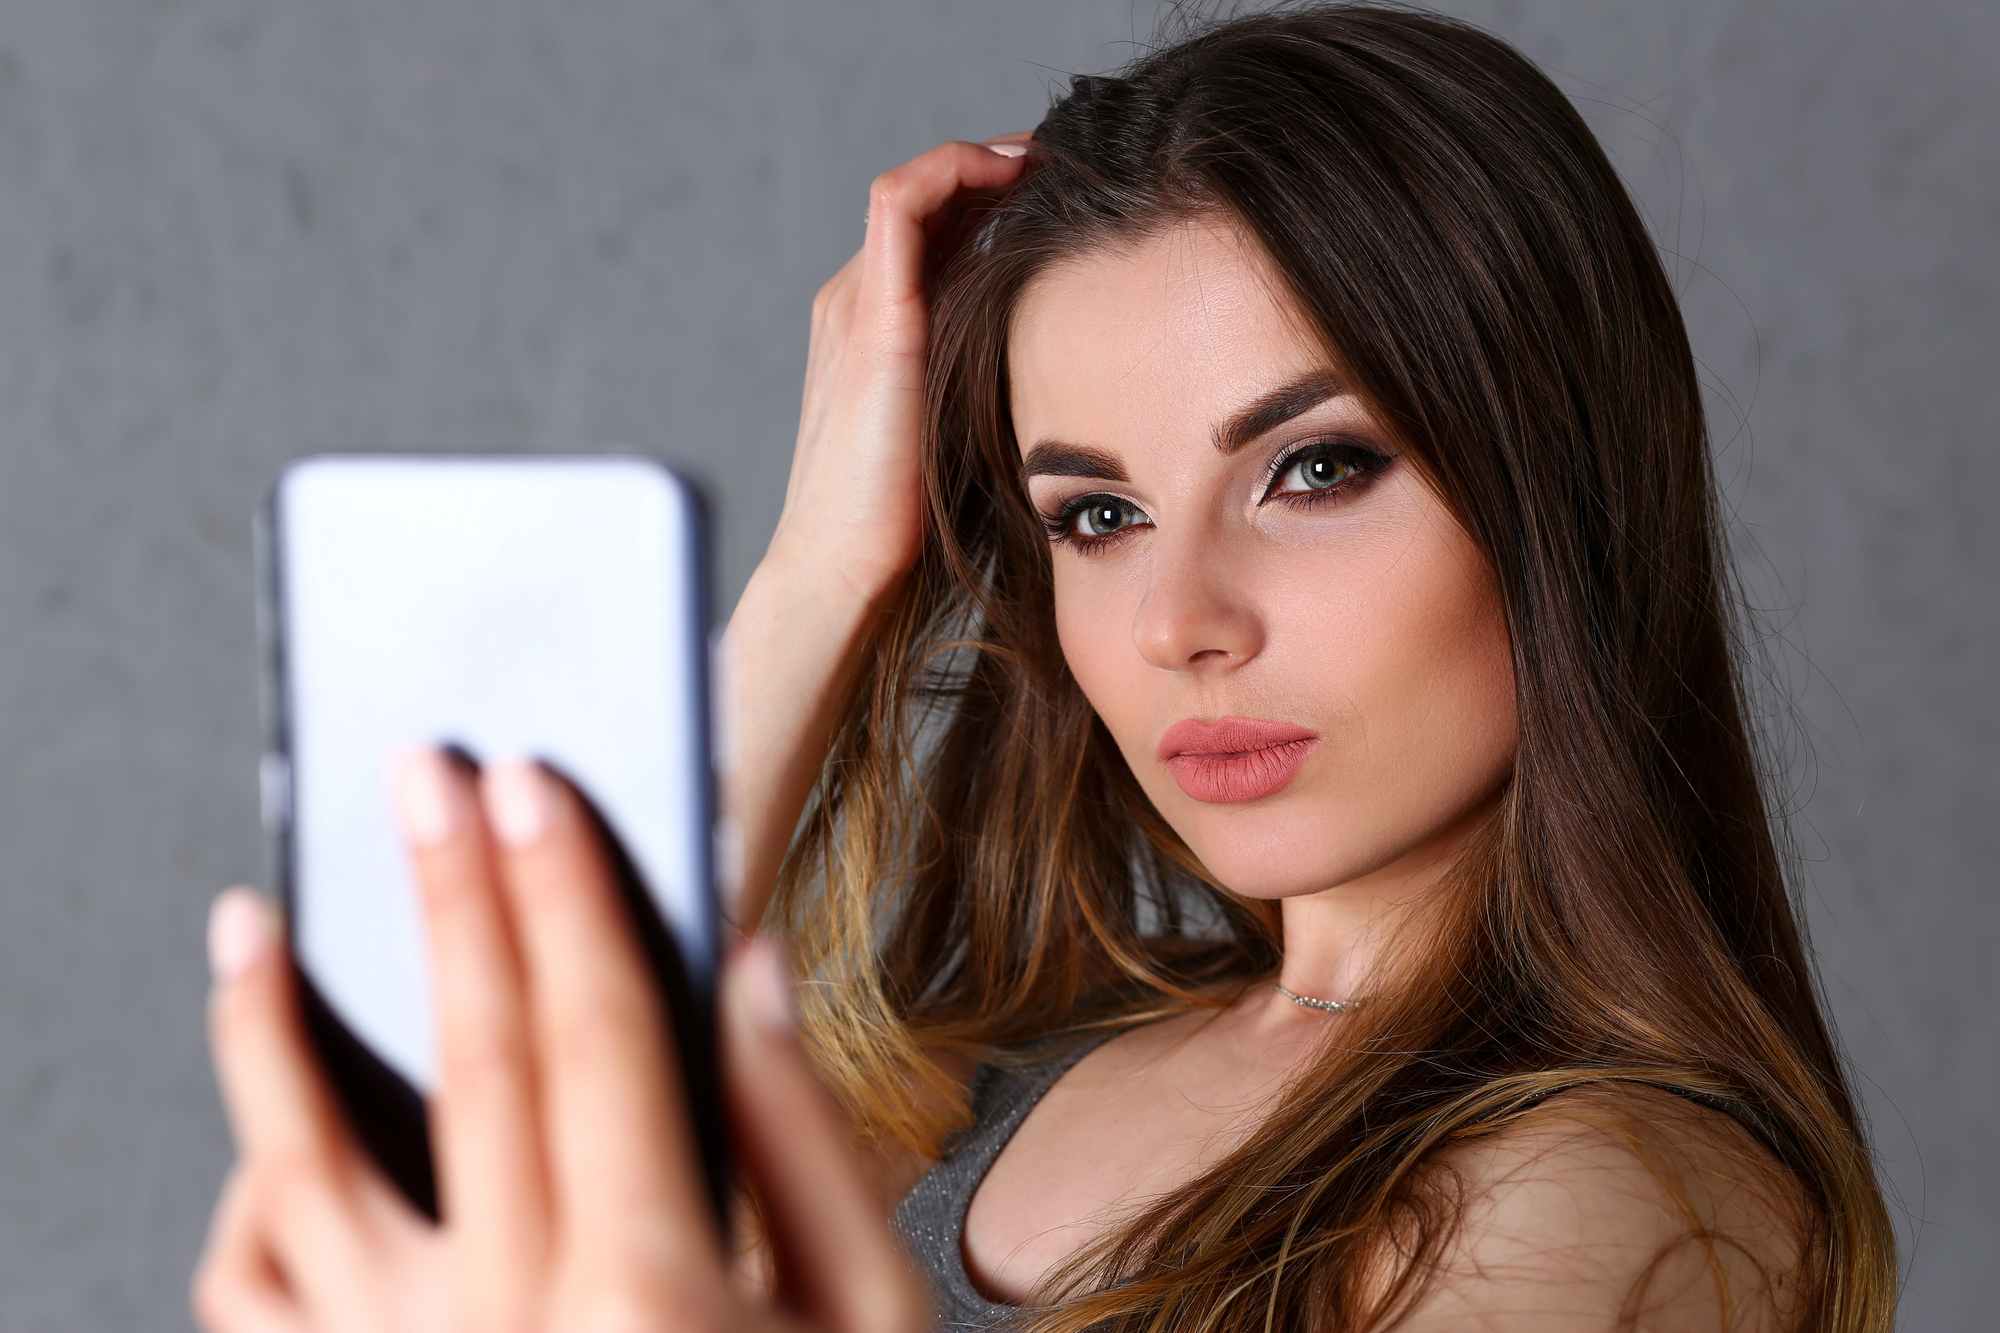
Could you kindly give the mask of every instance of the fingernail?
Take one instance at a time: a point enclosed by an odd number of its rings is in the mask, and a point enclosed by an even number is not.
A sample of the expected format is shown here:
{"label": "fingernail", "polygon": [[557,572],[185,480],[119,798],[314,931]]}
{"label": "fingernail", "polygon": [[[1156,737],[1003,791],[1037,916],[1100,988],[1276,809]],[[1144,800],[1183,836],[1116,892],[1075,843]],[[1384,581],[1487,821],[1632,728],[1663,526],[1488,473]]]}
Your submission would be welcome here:
{"label": "fingernail", "polygon": [[395,759],[393,787],[396,816],[407,840],[420,847],[439,846],[466,826],[465,796],[456,781],[450,762],[442,752],[428,747],[414,747],[400,753]]}
{"label": "fingernail", "polygon": [[492,764],[487,770],[483,786],[484,803],[489,820],[499,840],[505,845],[520,848],[532,845],[546,836],[553,822],[553,801],[550,781],[539,766],[527,760],[511,759]]}
{"label": "fingernail", "polygon": [[1004,157],[1015,158],[1025,156],[1028,151],[1028,145],[1023,143],[992,143],[983,145],[991,152]]}
{"label": "fingernail", "polygon": [[252,966],[269,946],[274,934],[270,910],[253,890],[232,887],[216,897],[211,907],[207,929],[207,948],[212,977],[218,982],[227,982],[240,976]]}
{"label": "fingernail", "polygon": [[766,1035],[777,1038],[789,1038],[797,1031],[798,1015],[789,966],[782,945],[773,937],[760,935],[751,938],[737,955],[736,966],[742,970],[744,990],[752,1018]]}

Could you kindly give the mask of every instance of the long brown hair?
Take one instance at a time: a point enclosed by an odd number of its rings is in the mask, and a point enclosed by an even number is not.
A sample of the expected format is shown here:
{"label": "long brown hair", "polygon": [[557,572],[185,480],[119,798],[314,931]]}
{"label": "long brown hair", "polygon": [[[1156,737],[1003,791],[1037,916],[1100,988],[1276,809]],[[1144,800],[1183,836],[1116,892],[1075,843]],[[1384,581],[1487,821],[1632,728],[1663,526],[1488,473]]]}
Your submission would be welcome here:
{"label": "long brown hair", "polygon": [[[806,1017],[829,1077],[866,1131],[934,1151],[962,1103],[925,1049],[978,1053],[1230,999],[1277,964],[1273,913],[1218,886],[1149,805],[1066,668],[1055,635],[1047,538],[1025,498],[1008,410],[1007,333],[1015,302],[1046,267],[1194,216],[1223,215],[1258,240],[1333,364],[1476,541],[1495,573],[1511,634],[1521,740],[1506,796],[1420,946],[1429,987],[1406,987],[1314,1070],[1227,1160],[1135,1218],[1089,1261],[1079,1293],[1039,1317],[1047,1329],[1371,1328],[1409,1307],[1454,1218],[1422,1168],[1445,1148],[1500,1127],[1560,1090],[1626,1080],[1664,1087],[1728,1112],[1774,1154],[1806,1198],[1798,1327],[1880,1331],[1894,1318],[1894,1244],[1841,1060],[1820,1009],[1746,718],[1737,624],[1695,367],[1670,285],[1638,214],[1583,120],[1542,73],[1503,42],[1457,21],[1400,9],[1333,5],[1240,18],[1191,33],[1110,78],[1078,78],[1036,131],[1027,180],[984,214],[936,287],[924,458],[930,522],[923,556],[881,629],[876,666],[857,684],[775,905],[806,975]],[[1392,1231],[1403,1262],[1385,1283],[1375,1266]]]}

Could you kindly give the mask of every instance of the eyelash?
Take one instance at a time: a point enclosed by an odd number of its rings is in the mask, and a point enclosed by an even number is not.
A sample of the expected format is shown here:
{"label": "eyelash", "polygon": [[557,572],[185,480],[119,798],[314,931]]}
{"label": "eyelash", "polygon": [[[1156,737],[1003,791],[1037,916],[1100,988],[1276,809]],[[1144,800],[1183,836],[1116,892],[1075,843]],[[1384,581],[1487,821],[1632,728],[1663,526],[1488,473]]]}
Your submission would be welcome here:
{"label": "eyelash", "polygon": [[[1307,442],[1275,458],[1265,475],[1261,505],[1276,498],[1309,510],[1347,497],[1384,472],[1396,458],[1347,437],[1330,437]],[[1132,524],[1104,536],[1086,537],[1076,532],[1077,519],[1087,510],[1099,504],[1110,504],[1143,514],[1136,505],[1115,495],[1100,492],[1077,496],[1054,513],[1041,513],[1052,546],[1068,545],[1085,555],[1103,553],[1140,525]],[[1352,469],[1351,474],[1326,487],[1275,494],[1273,489],[1293,468],[1320,457],[1328,457]]]}

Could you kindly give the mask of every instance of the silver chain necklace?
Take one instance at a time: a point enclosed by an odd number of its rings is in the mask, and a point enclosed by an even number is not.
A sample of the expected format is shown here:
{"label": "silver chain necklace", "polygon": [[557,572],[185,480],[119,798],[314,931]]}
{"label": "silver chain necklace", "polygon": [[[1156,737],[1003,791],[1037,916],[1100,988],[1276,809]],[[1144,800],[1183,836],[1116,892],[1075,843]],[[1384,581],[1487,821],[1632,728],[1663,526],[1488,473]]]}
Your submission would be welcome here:
{"label": "silver chain necklace", "polygon": [[1331,1014],[1340,1014],[1368,1003],[1374,997],[1363,997],[1342,1001],[1321,999],[1297,994],[1284,987],[1281,983],[1273,982],[1274,990],[1300,1007]]}

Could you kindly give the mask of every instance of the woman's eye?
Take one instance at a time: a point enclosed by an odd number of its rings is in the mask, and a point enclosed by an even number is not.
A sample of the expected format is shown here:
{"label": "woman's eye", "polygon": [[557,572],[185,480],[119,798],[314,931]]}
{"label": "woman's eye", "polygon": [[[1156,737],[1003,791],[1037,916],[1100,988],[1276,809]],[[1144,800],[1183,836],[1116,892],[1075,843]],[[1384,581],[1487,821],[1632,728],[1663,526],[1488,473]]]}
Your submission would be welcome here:
{"label": "woman's eye", "polygon": [[1266,500],[1283,495],[1306,496],[1348,489],[1347,483],[1363,481],[1380,473],[1393,462],[1393,458],[1356,444],[1330,442],[1308,447],[1279,462],[1277,471],[1265,495]]}
{"label": "woman's eye", "polygon": [[1112,536],[1126,529],[1149,521],[1143,512],[1130,502],[1110,496],[1089,496],[1078,502],[1070,511],[1064,535],[1090,540]]}
{"label": "woman's eye", "polygon": [[1274,491],[1278,493],[1326,490],[1359,474],[1361,470],[1355,463],[1330,454],[1316,453],[1299,460],[1286,469]]}

